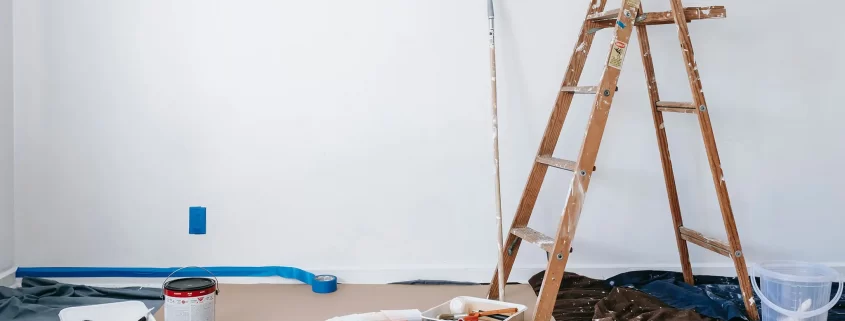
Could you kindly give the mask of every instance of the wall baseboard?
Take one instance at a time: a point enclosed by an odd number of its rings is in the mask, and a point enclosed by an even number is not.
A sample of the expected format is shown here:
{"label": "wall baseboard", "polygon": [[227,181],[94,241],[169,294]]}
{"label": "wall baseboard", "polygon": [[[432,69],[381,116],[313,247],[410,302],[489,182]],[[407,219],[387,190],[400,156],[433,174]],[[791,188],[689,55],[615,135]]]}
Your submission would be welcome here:
{"label": "wall baseboard", "polygon": [[[416,280],[437,280],[488,283],[492,275],[491,267],[471,266],[464,267],[450,266],[398,266],[387,268],[354,268],[322,269],[308,270],[315,274],[329,274],[337,276],[340,283],[355,284],[384,284],[396,282]],[[594,278],[605,279],[625,272],[641,270],[651,270],[680,271],[680,266],[671,264],[627,265],[621,264],[601,264],[597,265],[574,265],[566,270],[572,272]],[[49,279],[72,284],[82,284],[107,287],[147,286],[160,288],[165,278],[109,277],[49,277]],[[303,284],[296,280],[277,277],[220,277],[220,282],[224,284]],[[693,263],[694,274],[707,275],[736,276],[732,263],[717,264],[709,263]],[[526,283],[530,277],[545,269],[546,265],[523,265],[514,268],[508,282]],[[821,263],[836,269],[845,275],[845,262],[839,262],[831,263]]]}
{"label": "wall baseboard", "polygon": [[12,267],[7,270],[3,271],[0,271],[0,286],[13,286],[15,283],[15,273],[17,269],[17,267]]}

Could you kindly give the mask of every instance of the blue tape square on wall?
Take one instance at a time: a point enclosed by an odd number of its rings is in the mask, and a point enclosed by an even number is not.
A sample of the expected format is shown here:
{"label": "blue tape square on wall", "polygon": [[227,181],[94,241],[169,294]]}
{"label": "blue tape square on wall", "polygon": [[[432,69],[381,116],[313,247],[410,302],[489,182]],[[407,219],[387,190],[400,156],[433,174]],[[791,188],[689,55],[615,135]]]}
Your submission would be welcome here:
{"label": "blue tape square on wall", "polygon": [[206,207],[189,207],[189,234],[206,234]]}

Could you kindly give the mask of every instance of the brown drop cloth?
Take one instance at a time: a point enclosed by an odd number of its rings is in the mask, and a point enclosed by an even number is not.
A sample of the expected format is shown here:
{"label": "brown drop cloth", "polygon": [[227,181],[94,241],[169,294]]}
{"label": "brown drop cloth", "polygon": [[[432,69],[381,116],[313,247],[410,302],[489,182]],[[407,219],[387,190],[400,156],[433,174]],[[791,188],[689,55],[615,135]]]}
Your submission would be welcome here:
{"label": "brown drop cloth", "polygon": [[[561,284],[553,312],[554,319],[561,321],[591,321],[595,320],[606,321],[638,320],[649,321],[706,321],[715,320],[701,315],[691,310],[682,310],[676,309],[645,293],[629,288],[611,288],[605,281],[593,279],[573,273],[566,272]],[[540,272],[528,281],[538,296],[542,283],[544,272]]]}

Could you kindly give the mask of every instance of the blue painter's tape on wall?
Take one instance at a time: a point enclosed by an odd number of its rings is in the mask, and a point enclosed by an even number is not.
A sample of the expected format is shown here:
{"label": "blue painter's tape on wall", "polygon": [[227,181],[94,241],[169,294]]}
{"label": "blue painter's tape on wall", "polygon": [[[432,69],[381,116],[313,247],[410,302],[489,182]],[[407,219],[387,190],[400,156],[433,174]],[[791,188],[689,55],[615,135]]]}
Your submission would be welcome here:
{"label": "blue painter's tape on wall", "polygon": [[[266,277],[277,276],[290,279],[295,279],[312,286],[312,291],[316,293],[331,293],[337,291],[337,277],[330,275],[323,275],[315,276],[314,274],[298,268],[281,266],[266,266],[262,267],[205,267],[208,272],[202,269],[184,269],[175,273],[172,277],[208,277],[209,272],[218,277]],[[16,277],[68,278],[97,277],[123,277],[146,278],[164,278],[180,268],[175,267],[167,268],[112,267],[19,267],[16,272]]]}
{"label": "blue painter's tape on wall", "polygon": [[189,207],[189,234],[206,234],[206,207]]}

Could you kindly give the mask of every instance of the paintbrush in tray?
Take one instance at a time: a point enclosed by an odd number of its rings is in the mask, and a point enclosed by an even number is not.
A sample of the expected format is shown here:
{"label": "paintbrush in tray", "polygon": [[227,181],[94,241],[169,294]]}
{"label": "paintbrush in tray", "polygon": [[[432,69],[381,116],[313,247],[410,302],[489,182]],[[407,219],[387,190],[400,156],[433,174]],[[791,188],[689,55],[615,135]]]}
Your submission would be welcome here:
{"label": "paintbrush in tray", "polygon": [[481,321],[483,317],[491,318],[495,320],[505,320],[511,315],[519,311],[515,308],[509,308],[507,309],[502,309],[486,311],[479,311],[473,312],[466,314],[441,314],[436,317],[440,320],[447,320],[470,321]]}

